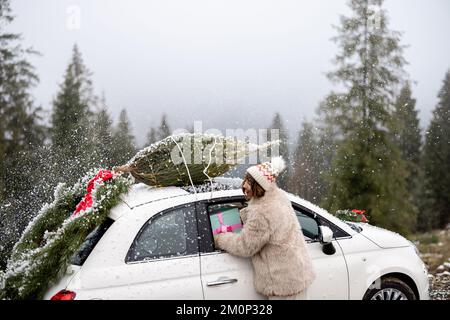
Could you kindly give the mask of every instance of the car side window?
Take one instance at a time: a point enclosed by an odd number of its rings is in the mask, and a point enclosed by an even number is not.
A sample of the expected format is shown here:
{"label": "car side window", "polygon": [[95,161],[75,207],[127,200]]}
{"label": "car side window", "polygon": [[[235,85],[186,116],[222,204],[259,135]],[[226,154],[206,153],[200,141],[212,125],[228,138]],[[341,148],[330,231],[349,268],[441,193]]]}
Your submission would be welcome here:
{"label": "car side window", "polygon": [[302,231],[307,241],[308,240],[317,240],[319,237],[319,226],[317,220],[310,216],[297,209],[294,208],[295,213],[302,229]]}
{"label": "car side window", "polygon": [[130,262],[174,257],[197,253],[198,249],[196,232],[195,209],[194,204],[181,207],[172,210],[160,213],[153,217],[146,223],[137,236],[127,255],[126,262]]}
{"label": "car side window", "polygon": [[[217,202],[215,201],[203,204],[203,209],[199,209],[199,229],[201,246],[201,252],[207,252],[222,251],[214,247],[214,236],[223,231],[219,231],[219,227],[225,226],[228,232],[233,232],[237,233],[241,231],[242,225],[239,211],[246,206],[243,199],[234,201],[226,201],[221,200]],[[220,220],[218,214],[220,213],[221,215]]]}

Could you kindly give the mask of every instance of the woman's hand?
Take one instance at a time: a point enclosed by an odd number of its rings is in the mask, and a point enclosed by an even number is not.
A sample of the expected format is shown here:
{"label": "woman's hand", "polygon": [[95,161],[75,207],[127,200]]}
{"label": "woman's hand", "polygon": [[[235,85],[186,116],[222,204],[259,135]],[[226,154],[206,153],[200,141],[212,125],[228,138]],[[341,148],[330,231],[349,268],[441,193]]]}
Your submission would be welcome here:
{"label": "woman's hand", "polygon": [[220,234],[216,235],[214,237],[214,245],[216,249],[220,249],[219,242],[219,238]]}

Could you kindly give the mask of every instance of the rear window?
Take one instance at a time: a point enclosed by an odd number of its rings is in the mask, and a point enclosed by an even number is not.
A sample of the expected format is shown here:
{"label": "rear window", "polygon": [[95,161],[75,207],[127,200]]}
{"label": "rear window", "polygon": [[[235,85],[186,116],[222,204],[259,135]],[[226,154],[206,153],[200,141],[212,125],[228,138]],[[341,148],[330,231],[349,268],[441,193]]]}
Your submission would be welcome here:
{"label": "rear window", "polygon": [[79,266],[82,266],[98,242],[109,228],[113,224],[114,220],[108,217],[101,225],[96,228],[88,235],[78,251],[72,256],[71,260],[71,264]]}

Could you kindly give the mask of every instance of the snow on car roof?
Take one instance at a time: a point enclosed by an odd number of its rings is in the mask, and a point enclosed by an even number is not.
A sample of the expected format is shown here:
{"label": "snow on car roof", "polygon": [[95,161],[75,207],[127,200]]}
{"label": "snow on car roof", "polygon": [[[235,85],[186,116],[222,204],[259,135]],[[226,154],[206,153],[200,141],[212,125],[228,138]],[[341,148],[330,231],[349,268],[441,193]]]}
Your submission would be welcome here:
{"label": "snow on car roof", "polygon": [[210,182],[206,182],[202,184],[192,186],[182,187],[182,189],[187,191],[192,194],[196,192],[201,193],[214,191],[237,190],[241,190],[242,180],[241,178],[217,177]]}
{"label": "snow on car roof", "polygon": [[191,186],[181,187],[172,186],[168,187],[154,187],[141,183],[134,184],[131,188],[128,193],[122,196],[122,200],[131,208],[147,203],[163,199],[197,193],[204,193],[212,191],[239,190],[243,179],[237,178],[233,178],[217,177],[212,180],[212,182],[206,182],[203,184]]}
{"label": "snow on car roof", "polygon": [[132,185],[128,193],[125,194],[121,199],[131,208],[147,203],[154,201],[172,197],[180,196],[189,194],[188,192],[178,187],[154,187],[147,185],[143,183],[139,183]]}

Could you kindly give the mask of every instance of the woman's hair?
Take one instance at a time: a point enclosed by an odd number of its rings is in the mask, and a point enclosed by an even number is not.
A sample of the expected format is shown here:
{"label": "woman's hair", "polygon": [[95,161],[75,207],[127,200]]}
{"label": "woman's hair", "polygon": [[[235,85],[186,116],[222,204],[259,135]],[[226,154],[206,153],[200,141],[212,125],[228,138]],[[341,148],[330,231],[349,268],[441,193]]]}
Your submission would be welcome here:
{"label": "woman's hair", "polygon": [[265,195],[265,191],[252,176],[248,173],[246,173],[243,180],[242,185],[243,186],[246,180],[247,181],[248,181],[254,197],[259,198]]}

